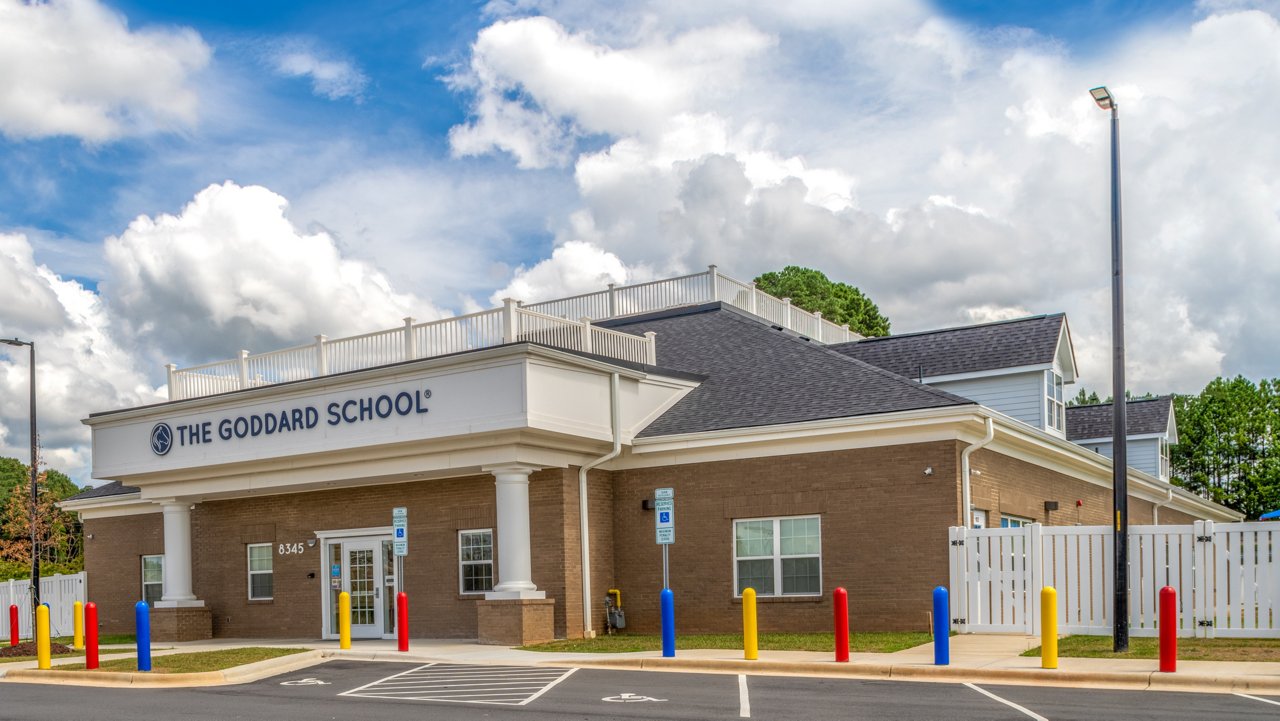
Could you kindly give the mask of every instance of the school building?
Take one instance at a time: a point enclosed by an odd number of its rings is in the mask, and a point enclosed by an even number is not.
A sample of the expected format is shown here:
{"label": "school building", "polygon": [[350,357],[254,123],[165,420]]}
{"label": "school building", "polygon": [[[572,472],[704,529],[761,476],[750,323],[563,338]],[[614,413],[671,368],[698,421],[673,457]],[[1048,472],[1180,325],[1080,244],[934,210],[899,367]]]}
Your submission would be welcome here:
{"label": "school building", "polygon": [[[1068,410],[1063,399],[1078,374],[1067,321],[1061,314],[868,340],[711,268],[702,273],[530,305],[509,301],[494,310],[340,339],[320,337],[305,345],[184,369],[169,366],[169,402],[92,414],[93,476],[110,482],[63,502],[83,519],[89,598],[99,604],[104,633],[131,631],[136,600],[151,602],[156,639],[337,637],[337,594],[350,593],[354,637],[393,637],[396,592],[409,594],[412,635],[515,644],[601,632],[606,591],[620,589],[630,631],[657,631],[663,548],[655,542],[655,491],[671,488],[675,518],[669,570],[681,633],[737,630],[742,588],[757,589],[761,631],[828,630],[833,588],[846,587],[855,629],[925,629],[932,587],[948,582],[948,528],[955,525],[1100,524],[1111,522],[1111,467],[1100,409]],[[1170,485],[1165,454],[1177,431],[1167,398],[1130,415],[1130,435],[1154,441],[1155,466],[1128,469],[1131,524],[1238,520],[1241,515]]]}

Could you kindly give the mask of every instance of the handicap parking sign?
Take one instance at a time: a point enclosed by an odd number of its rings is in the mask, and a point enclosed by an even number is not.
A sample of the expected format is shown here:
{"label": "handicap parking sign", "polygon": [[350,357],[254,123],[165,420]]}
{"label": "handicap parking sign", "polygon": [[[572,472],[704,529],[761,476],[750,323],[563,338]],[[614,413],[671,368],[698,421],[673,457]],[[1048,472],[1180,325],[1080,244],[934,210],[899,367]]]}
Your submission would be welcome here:
{"label": "handicap parking sign", "polygon": [[406,532],[406,528],[395,528],[395,536],[397,539],[401,539],[405,538]]}
{"label": "handicap parking sign", "polygon": [[671,516],[670,512],[663,512],[659,514],[659,522],[665,524],[670,522],[670,516]]}

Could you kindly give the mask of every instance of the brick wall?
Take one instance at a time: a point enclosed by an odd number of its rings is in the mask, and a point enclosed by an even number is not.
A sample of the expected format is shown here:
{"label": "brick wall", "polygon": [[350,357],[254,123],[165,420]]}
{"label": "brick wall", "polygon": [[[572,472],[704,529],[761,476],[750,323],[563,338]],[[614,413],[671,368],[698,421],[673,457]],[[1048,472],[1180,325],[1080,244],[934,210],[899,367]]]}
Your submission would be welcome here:
{"label": "brick wall", "polygon": [[100,630],[103,634],[134,633],[134,605],[142,598],[141,579],[141,556],[163,554],[163,533],[162,514],[158,512],[150,514],[86,520],[83,525],[85,536],[85,566],[88,573],[88,599],[98,605]]}

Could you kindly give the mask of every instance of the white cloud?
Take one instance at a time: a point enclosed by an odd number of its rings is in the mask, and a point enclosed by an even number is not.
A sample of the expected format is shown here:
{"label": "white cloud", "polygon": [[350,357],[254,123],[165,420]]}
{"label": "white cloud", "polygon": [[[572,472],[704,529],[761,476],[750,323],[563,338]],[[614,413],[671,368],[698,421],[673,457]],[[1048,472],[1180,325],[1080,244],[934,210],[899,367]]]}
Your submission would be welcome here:
{"label": "white cloud", "polygon": [[369,80],[361,71],[348,61],[325,58],[303,44],[293,42],[278,51],[273,58],[273,64],[276,71],[287,77],[307,77],[311,80],[313,91],[316,95],[335,100],[349,97],[359,103]]}
{"label": "white cloud", "polygon": [[551,257],[527,268],[522,266],[515,270],[513,279],[506,287],[495,292],[490,298],[491,307],[500,305],[506,297],[528,302],[534,302],[601,290],[611,283],[624,284],[643,278],[627,269],[618,257],[583,241],[569,241],[554,250]]}
{"label": "white cloud", "polygon": [[194,30],[179,28],[147,28],[130,31],[124,17],[93,0],[63,0],[29,3],[18,0],[0,0],[0,133],[18,139],[68,135],[90,142],[105,142],[127,135],[187,127],[197,122],[198,97],[191,85],[192,75],[207,65],[211,51]]}
{"label": "white cloud", "polygon": [[204,360],[231,356],[242,347],[258,352],[306,342],[315,334],[347,335],[396,326],[405,315],[427,320],[442,317],[440,310],[415,296],[396,291],[384,273],[367,262],[344,257],[328,233],[300,233],[285,215],[287,200],[265,188],[228,182],[201,190],[179,215],[139,216],[122,235],[106,239],[107,280],[102,285],[118,325],[145,347],[160,347],[180,360]]}

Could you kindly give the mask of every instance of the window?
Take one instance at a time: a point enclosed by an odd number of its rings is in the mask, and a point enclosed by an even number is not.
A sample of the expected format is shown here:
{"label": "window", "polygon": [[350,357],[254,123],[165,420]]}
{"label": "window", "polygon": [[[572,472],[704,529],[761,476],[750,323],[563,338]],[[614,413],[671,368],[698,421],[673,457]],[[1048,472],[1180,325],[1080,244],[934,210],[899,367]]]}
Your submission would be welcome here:
{"label": "window", "polygon": [[748,587],[755,589],[759,596],[796,595],[821,595],[821,551],[820,518],[816,516],[803,517],[742,520],[734,521],[735,567],[735,584],[737,596]]}
{"label": "window", "polygon": [[1002,515],[1000,524],[1002,528],[1018,528],[1035,523],[1032,519],[1006,515]]}
{"label": "window", "polygon": [[161,600],[163,593],[164,559],[163,555],[142,556],[142,600],[146,601],[148,605],[154,607],[155,602]]}
{"label": "window", "polygon": [[273,596],[273,551],[272,544],[251,544],[247,546],[248,564],[248,599],[253,600],[271,600]]}
{"label": "window", "polygon": [[1065,412],[1063,380],[1059,374],[1051,370],[1045,370],[1046,424],[1048,428],[1063,431],[1065,427]]}
{"label": "window", "polygon": [[1159,477],[1167,480],[1170,476],[1170,451],[1168,441],[1163,438],[1159,438]]}
{"label": "window", "polygon": [[465,594],[492,591],[494,582],[493,549],[493,534],[492,529],[459,530],[459,556],[460,592]]}

